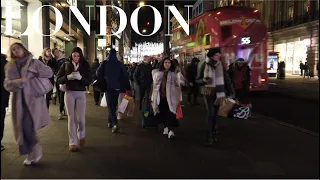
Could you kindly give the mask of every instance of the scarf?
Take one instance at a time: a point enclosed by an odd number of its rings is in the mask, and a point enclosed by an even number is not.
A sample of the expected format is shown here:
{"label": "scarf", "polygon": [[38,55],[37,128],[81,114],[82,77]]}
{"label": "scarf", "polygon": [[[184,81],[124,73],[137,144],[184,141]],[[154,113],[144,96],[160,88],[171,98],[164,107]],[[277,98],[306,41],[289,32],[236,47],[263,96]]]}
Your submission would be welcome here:
{"label": "scarf", "polygon": [[225,95],[224,82],[223,65],[222,63],[218,61],[214,61],[207,57],[205,61],[204,76],[202,77],[209,77],[211,78],[211,82],[205,85],[202,89],[202,94],[207,95],[212,95],[215,91],[217,99],[218,98],[221,98],[227,96]]}
{"label": "scarf", "polygon": [[72,63],[74,66],[74,72],[76,72],[77,71],[79,67],[79,62],[77,65],[73,60]]}

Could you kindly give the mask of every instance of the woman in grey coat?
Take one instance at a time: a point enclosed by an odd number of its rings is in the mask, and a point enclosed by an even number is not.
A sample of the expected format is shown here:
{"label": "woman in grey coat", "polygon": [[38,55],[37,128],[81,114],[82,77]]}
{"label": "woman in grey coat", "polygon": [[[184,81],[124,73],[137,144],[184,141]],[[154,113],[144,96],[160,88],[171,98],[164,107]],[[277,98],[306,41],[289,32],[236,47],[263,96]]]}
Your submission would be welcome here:
{"label": "woman in grey coat", "polygon": [[39,143],[39,139],[37,135],[37,130],[44,127],[49,124],[50,120],[51,120],[49,114],[44,97],[45,96],[38,96],[35,90],[36,87],[31,84],[32,78],[48,78],[52,77],[53,73],[50,67],[38,60],[33,58],[32,54],[20,43],[15,43],[10,46],[10,59],[5,68],[5,75],[4,86],[7,91],[12,92],[12,111],[11,109],[12,114],[13,128],[15,139],[19,147],[19,151],[21,155],[28,155],[23,165],[31,165],[32,163],[36,163],[42,158],[42,149]]}

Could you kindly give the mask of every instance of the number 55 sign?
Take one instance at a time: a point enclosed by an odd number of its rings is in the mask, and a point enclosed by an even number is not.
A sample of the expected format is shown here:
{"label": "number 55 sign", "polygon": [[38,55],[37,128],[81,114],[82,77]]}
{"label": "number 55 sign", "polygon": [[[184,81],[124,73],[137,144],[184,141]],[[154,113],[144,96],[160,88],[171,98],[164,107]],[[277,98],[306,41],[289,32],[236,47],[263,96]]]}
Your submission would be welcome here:
{"label": "number 55 sign", "polygon": [[251,42],[251,38],[249,37],[245,37],[241,38],[241,44],[243,45],[252,43]]}

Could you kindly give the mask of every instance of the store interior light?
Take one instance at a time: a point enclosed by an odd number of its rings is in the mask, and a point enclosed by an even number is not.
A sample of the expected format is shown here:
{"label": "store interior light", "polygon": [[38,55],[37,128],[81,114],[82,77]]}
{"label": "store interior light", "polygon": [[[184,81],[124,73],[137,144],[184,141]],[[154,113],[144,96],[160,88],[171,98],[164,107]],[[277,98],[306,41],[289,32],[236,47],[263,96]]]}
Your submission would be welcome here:
{"label": "store interior light", "polygon": [[304,39],[303,41],[306,46],[310,46],[311,44],[311,40],[309,39]]}

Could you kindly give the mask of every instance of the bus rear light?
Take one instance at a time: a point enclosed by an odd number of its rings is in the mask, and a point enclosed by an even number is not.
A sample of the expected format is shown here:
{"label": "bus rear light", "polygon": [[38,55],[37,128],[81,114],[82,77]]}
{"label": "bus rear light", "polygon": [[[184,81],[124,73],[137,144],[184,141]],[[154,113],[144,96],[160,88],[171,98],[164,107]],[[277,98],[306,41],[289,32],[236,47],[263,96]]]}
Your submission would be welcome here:
{"label": "bus rear light", "polygon": [[254,9],[254,13],[257,13],[258,12],[257,8],[255,11]]}
{"label": "bus rear light", "polygon": [[222,12],[217,12],[217,15],[220,15],[221,13]]}
{"label": "bus rear light", "polygon": [[262,77],[261,82],[265,82],[267,80],[263,78]]}

